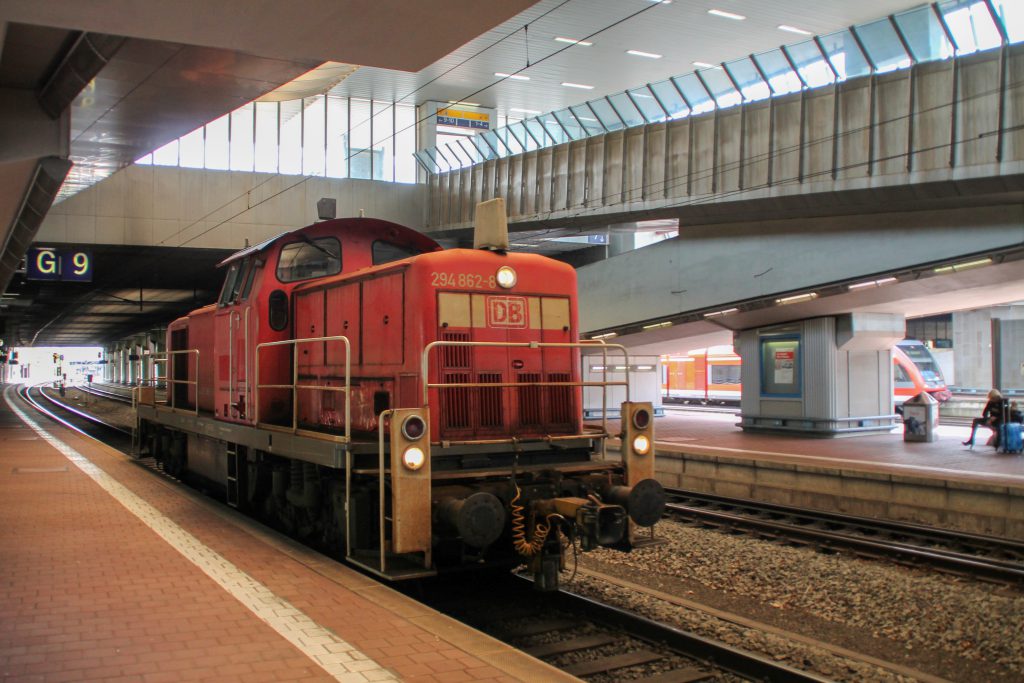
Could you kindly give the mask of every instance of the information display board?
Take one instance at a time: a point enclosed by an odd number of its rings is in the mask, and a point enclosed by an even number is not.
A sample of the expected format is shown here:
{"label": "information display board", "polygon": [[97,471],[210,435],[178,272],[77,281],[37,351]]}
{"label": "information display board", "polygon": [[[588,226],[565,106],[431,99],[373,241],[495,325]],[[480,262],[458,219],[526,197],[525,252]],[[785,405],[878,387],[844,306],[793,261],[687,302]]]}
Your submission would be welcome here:
{"label": "information display board", "polygon": [[82,250],[60,250],[50,247],[31,247],[26,254],[26,280],[54,281],[92,282],[93,276],[92,253]]}
{"label": "information display board", "polygon": [[800,336],[795,335],[778,335],[761,337],[761,395],[769,397],[800,397],[802,393],[801,386]]}

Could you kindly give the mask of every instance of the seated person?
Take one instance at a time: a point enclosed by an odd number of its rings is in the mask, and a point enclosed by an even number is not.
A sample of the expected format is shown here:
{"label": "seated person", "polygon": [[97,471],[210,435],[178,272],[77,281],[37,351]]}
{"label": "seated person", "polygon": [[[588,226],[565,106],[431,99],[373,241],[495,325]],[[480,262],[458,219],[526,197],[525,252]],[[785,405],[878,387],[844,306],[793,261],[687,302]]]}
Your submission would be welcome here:
{"label": "seated person", "polygon": [[988,400],[983,410],[981,417],[975,418],[972,422],[971,434],[968,440],[964,441],[963,445],[970,446],[974,446],[974,438],[976,431],[979,426],[985,426],[990,428],[997,432],[1000,424],[1002,423],[1005,400],[997,389],[992,389],[987,395]]}

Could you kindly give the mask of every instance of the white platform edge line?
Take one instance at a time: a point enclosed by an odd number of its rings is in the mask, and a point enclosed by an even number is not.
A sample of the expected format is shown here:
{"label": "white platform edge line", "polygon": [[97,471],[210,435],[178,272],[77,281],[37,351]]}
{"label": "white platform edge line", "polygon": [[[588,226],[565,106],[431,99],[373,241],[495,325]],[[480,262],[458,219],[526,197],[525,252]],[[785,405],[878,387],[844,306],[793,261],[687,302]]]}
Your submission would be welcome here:
{"label": "white platform edge line", "polygon": [[361,683],[371,681],[398,681],[394,674],[316,622],[202,542],[113,478],[86,457],[48,432],[10,400],[10,386],[3,396],[9,407],[22,421],[182,555],[206,574],[222,588],[335,679],[343,683]]}

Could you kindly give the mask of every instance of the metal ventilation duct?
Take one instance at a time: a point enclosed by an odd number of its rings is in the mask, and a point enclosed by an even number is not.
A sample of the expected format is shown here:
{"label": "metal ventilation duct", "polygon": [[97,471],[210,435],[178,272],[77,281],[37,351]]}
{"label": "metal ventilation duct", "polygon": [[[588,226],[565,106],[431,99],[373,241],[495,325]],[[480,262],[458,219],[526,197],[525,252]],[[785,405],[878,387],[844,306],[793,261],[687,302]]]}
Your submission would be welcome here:
{"label": "metal ventilation duct", "polygon": [[125,37],[94,33],[81,33],[39,92],[38,99],[43,110],[53,119],[57,119],[91,80],[98,74],[125,42]]}
{"label": "metal ventilation duct", "polygon": [[33,240],[60,187],[72,164],[69,160],[51,156],[42,158],[37,165],[20,207],[9,230],[0,255],[0,292],[5,291],[11,280],[15,271]]}

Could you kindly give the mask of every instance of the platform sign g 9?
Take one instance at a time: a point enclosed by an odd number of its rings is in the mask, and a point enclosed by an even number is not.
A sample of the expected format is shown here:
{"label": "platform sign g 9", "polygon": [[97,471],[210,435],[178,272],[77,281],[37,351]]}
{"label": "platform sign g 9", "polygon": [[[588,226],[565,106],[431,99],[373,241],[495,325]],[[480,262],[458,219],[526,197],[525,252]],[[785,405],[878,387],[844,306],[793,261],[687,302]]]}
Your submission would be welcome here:
{"label": "platform sign g 9", "polygon": [[31,280],[91,282],[93,278],[92,254],[88,251],[76,250],[60,250],[49,247],[31,247],[26,256],[26,279]]}

